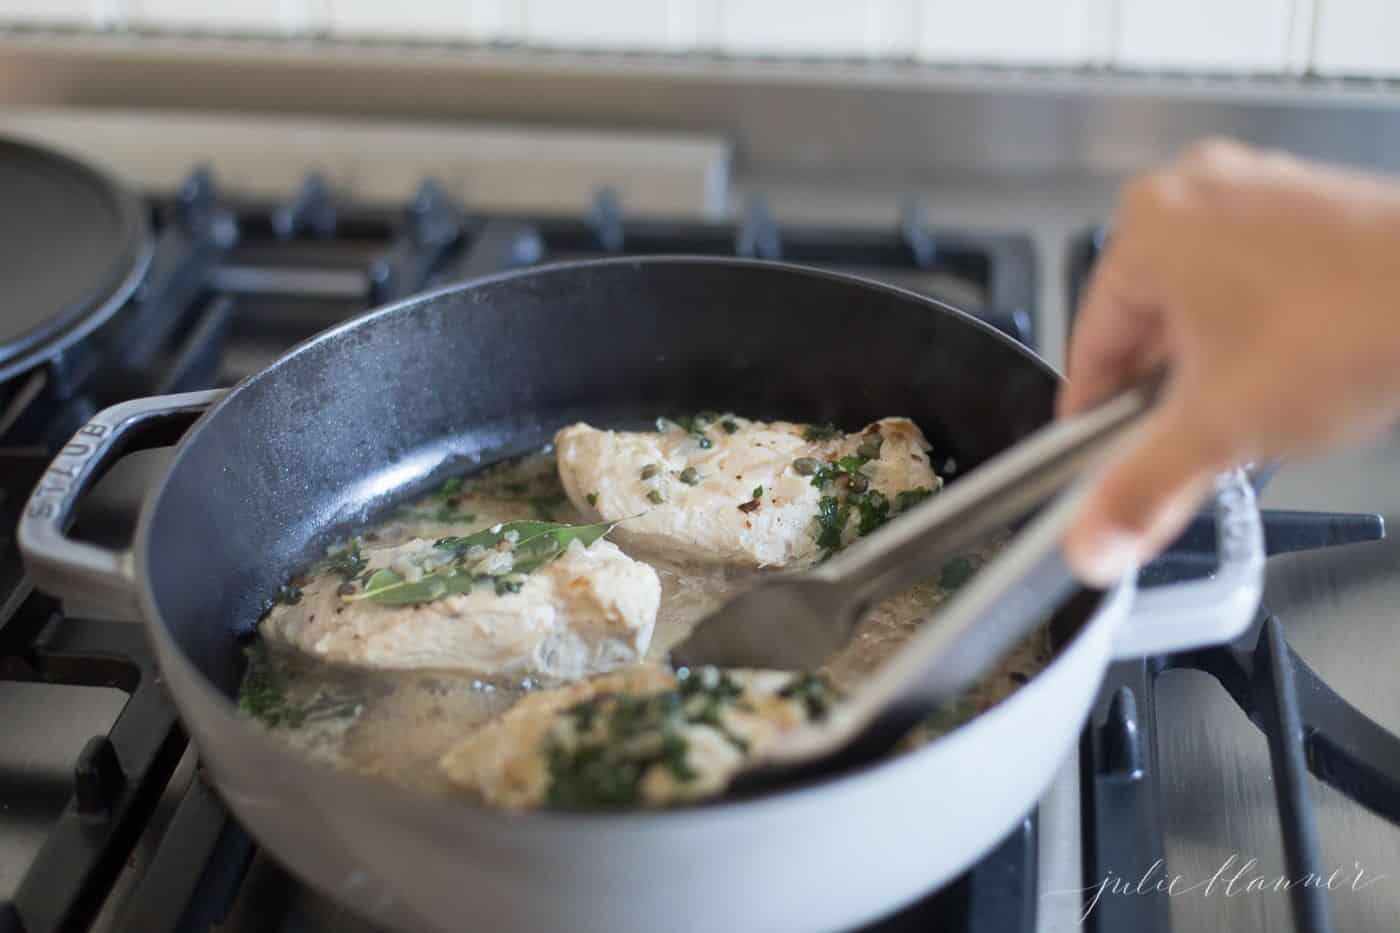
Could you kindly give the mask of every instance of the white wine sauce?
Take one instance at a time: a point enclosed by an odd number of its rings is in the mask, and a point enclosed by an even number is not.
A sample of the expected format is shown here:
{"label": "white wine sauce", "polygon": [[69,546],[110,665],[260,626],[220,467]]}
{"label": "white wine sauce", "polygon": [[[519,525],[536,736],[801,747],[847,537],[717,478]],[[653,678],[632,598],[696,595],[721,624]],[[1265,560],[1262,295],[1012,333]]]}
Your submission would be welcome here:
{"label": "white wine sauce", "polygon": [[[269,639],[257,638],[248,646],[249,666],[240,695],[240,708],[280,737],[317,760],[430,792],[463,794],[440,776],[437,764],[442,755],[474,727],[505,710],[526,691],[553,685],[516,677],[489,676],[457,671],[378,670],[328,663]],[[416,537],[433,538],[467,534],[511,519],[536,518],[572,523],[588,521],[564,497],[551,453],[544,452],[492,467],[396,509],[388,518],[356,535],[365,547],[387,546]],[[949,561],[939,576],[879,605],[862,620],[853,638],[822,670],[838,689],[849,690],[906,642],[923,624],[937,624],[937,607],[1005,543],[999,538]],[[716,564],[680,563],[620,544],[631,557],[652,564],[662,580],[662,597],[648,659],[661,662],[697,621],[763,576],[763,571]],[[1050,654],[1048,633],[1043,630],[1028,638],[997,670],[920,732],[920,739],[942,734],[1004,698],[1046,664]],[[305,586],[332,572],[323,560],[292,580],[290,586]]]}

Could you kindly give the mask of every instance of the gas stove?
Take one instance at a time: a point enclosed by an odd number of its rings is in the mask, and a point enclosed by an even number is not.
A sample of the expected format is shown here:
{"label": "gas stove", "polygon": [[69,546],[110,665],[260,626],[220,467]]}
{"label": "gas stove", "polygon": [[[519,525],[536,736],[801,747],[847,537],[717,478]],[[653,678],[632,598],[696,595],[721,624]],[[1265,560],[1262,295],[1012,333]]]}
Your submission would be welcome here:
{"label": "gas stove", "polygon": [[[1040,342],[1035,255],[1025,232],[979,233],[930,225],[913,198],[891,203],[888,229],[784,225],[761,197],[751,197],[733,224],[629,218],[615,193],[602,188],[580,216],[503,215],[472,211],[426,180],[404,206],[385,208],[356,204],[313,175],[285,202],[258,202],[222,192],[208,171],[193,171],[175,195],[123,200],[86,176],[114,223],[112,237],[133,236],[111,255],[130,258],[132,273],[82,295],[104,318],[87,329],[70,320],[12,354],[0,352],[0,720],[0,931],[370,931],[370,926],[288,876],[232,821],[202,777],[137,626],[101,619],[102,607],[59,606],[27,585],[13,537],[18,511],[51,456],[94,411],[126,398],[231,384],[265,365],[295,343],[369,307],[432,287],[511,267],[585,256],[636,253],[700,253],[779,258],[859,272],[943,298],[1034,347]],[[1192,787],[1171,745],[1180,731],[1165,710],[1182,669],[1213,675],[1270,738],[1245,737],[1270,750],[1282,839],[1255,853],[1291,875],[1324,869],[1334,854],[1316,841],[1333,805],[1306,776],[1309,769],[1391,820],[1397,815],[1400,744],[1335,693],[1288,645],[1301,580],[1353,576],[1358,563],[1377,591],[1386,586],[1382,520],[1362,513],[1271,512],[1266,519],[1271,553],[1355,544],[1324,554],[1275,560],[1258,630],[1237,646],[1115,667],[1084,738],[1077,766],[994,852],[958,880],[878,926],[878,930],[1060,930],[1077,922],[1097,930],[1200,928],[1177,897],[1096,890],[1097,879],[1112,875],[1138,884],[1160,857],[1176,872],[1180,846],[1172,813]],[[132,453],[90,494],[73,533],[108,545],[126,541],[143,488],[166,455],[160,448]],[[1282,911],[1269,929],[1326,930],[1328,913],[1378,901],[1375,890],[1343,896],[1301,885],[1260,909]],[[1144,575],[1145,584],[1210,573],[1212,530],[1200,522]],[[1353,502],[1311,502],[1314,507],[1370,509],[1364,496]],[[1291,466],[1270,489],[1289,489]]]}

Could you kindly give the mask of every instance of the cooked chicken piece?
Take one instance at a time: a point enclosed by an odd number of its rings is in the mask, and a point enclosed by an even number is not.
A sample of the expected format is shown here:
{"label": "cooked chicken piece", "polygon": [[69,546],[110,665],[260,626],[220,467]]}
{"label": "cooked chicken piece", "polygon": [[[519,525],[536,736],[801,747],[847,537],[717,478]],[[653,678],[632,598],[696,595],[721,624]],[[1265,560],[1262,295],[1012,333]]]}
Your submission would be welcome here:
{"label": "cooked chicken piece", "polygon": [[464,586],[419,602],[386,602],[366,596],[365,587],[376,582],[372,574],[385,570],[404,582],[394,593],[402,594],[450,564],[454,554],[435,545],[432,539],[417,538],[392,546],[360,550],[365,562],[355,575],[365,582],[347,583],[336,572],[322,572],[301,587],[299,602],[275,606],[261,624],[262,633],[329,661],[383,668],[436,668],[568,678],[609,670],[639,660],[649,644],[660,601],[660,578],[650,566],[630,558],[609,541],[599,539],[587,546],[575,539],[553,559],[524,574],[512,574],[512,553],[508,547],[479,549],[472,564]]}
{"label": "cooked chicken piece", "polygon": [[818,678],[781,672],[722,672],[713,668],[692,672],[682,680],[662,668],[646,667],[607,675],[558,689],[531,693],[500,717],[477,730],[445,755],[440,766],[449,780],[495,805],[512,808],[609,809],[693,801],[721,793],[744,763],[765,750],[782,732],[825,715],[836,695]]}
{"label": "cooked chicken piece", "polygon": [[720,415],[712,420],[697,418],[689,431],[676,424],[657,432],[604,431],[581,423],[560,430],[555,439],[559,473],[566,493],[576,509],[611,520],[627,519],[617,530],[618,539],[674,556],[761,566],[785,566],[805,563],[850,542],[941,487],[941,480],[930,466],[927,442],[919,428],[906,418],[885,418],[852,435],[785,422],[767,423]]}

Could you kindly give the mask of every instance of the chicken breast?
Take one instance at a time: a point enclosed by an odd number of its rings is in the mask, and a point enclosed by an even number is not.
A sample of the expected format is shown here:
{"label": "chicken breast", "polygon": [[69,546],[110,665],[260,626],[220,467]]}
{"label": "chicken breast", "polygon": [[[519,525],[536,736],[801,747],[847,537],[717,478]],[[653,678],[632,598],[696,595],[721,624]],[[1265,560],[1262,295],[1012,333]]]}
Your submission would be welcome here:
{"label": "chicken breast", "polygon": [[663,421],[656,432],[606,431],[581,423],[564,428],[555,437],[559,475],[566,494],[578,510],[609,520],[627,519],[616,531],[620,540],[676,557],[758,566],[798,566],[846,544],[941,488],[941,480],[929,463],[929,445],[918,427],[906,418],[885,418],[854,434],[784,422],[765,423],[719,414],[709,419],[698,416],[688,427]]}
{"label": "chicken breast", "polygon": [[440,768],[449,781],[494,805],[517,809],[544,807],[576,810],[652,807],[698,800],[721,793],[744,763],[763,752],[781,733],[826,715],[836,696],[819,678],[782,672],[723,672],[712,668],[689,672],[683,679],[663,668],[647,667],[610,674],[558,689],[532,692],[500,717],[478,729],[443,757]]}
{"label": "chicken breast", "polygon": [[389,546],[359,550],[352,583],[341,574],[325,569],[303,585],[294,604],[276,605],[260,624],[262,634],[329,661],[380,668],[441,668],[484,673],[574,678],[635,662],[644,654],[650,641],[660,601],[660,580],[651,566],[632,559],[607,540],[570,541],[556,556],[520,574],[511,547],[475,547],[469,559],[422,537]]}

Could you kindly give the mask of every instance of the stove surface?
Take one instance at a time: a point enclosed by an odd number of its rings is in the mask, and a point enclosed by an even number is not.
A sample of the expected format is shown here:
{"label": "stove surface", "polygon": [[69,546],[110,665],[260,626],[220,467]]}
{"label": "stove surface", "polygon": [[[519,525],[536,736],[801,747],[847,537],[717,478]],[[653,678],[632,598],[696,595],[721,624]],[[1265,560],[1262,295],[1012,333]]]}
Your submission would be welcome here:
{"label": "stove surface", "polygon": [[[1264,737],[1217,684],[1197,671],[1174,671],[1159,680],[1157,717],[1163,774],[1162,805],[1168,832],[1166,851],[1171,875],[1181,874],[1188,884],[1209,879],[1233,856],[1230,874],[1253,857],[1259,862],[1240,879],[1236,891],[1257,875],[1272,880],[1287,872],[1282,862],[1279,825],[1272,796],[1275,784]],[[1264,601],[1283,625],[1292,648],[1337,692],[1388,730],[1400,731],[1400,550],[1400,542],[1394,539],[1310,554],[1285,555],[1270,560]],[[1330,896],[1333,926],[1339,932],[1391,929],[1400,910],[1400,829],[1310,775],[1306,781],[1315,807],[1324,872],[1340,871],[1346,880]],[[1379,512],[1394,529],[1400,519],[1400,437],[1393,433],[1367,447],[1283,466],[1264,495],[1264,504],[1274,507]],[[1169,898],[1171,919],[1178,929],[1280,930],[1292,923],[1288,895],[1272,891],[1223,897],[1218,889],[1210,895],[1188,893]],[[1351,886],[1358,869],[1365,872],[1356,890]]]}
{"label": "stove surface", "polygon": [[[734,225],[633,221],[605,190],[581,217],[475,215],[427,183],[403,210],[366,209],[341,202],[315,178],[284,203],[258,204],[223,198],[208,174],[195,173],[175,198],[147,202],[157,223],[157,253],[123,338],[103,344],[102,367],[78,355],[0,388],[0,706],[6,741],[0,744],[0,931],[370,931],[364,923],[290,878],[228,820],[177,730],[145,750],[155,794],[112,780],[101,741],[133,707],[122,671],[90,662],[103,646],[146,664],[136,627],[84,621],[101,607],[71,607],[67,616],[23,584],[12,535],[20,504],[57,445],[98,408],[132,396],[229,384],[267,364],[290,345],[375,303],[491,270],[552,259],[623,252],[698,252],[780,257],[867,272],[963,305],[1059,361],[1068,317],[1037,268],[1067,269],[1072,282],[1088,267],[1066,226],[1107,204],[1105,192],[1055,192],[1075,205],[1028,197],[1025,190],[948,193],[930,225],[909,199],[888,199],[889,224],[850,229],[808,216],[825,197],[847,214],[843,191],[800,197],[773,187],[773,203],[751,195]],[[1112,676],[1141,689],[1135,722],[1146,741],[1146,771],[1131,779],[1147,834],[1129,820],[1080,834],[1105,818],[1101,764],[1113,692],[1105,695],[1078,762],[1069,762],[1034,816],[979,868],[882,929],[1017,930],[1368,930],[1389,928],[1400,906],[1400,829],[1305,772],[1296,794],[1320,840],[1314,856],[1319,866],[1349,874],[1326,898],[1326,916],[1299,918],[1288,892],[1202,890],[1224,864],[1228,875],[1257,858],[1235,884],[1286,874],[1285,849],[1297,829],[1277,816],[1280,775],[1263,732],[1196,659],[1162,659],[1116,668]],[[1393,605],[1400,605],[1399,544],[1388,540],[1271,558],[1265,605],[1301,659],[1346,700],[1388,729],[1400,731],[1400,692],[1393,673],[1400,656]],[[1400,433],[1366,448],[1284,465],[1262,497],[1270,508],[1400,514]],[[122,460],[87,500],[76,533],[116,545],[128,538],[136,506],[166,453],[153,449]],[[94,892],[66,901],[25,877],[69,816],[67,842],[47,853],[54,865],[105,839],[119,837],[120,864],[96,866]],[[1321,769],[1317,737],[1299,728],[1298,761]],[[153,693],[141,724],[141,733],[169,728]],[[1088,910],[1081,887],[1124,878]],[[1175,896],[1154,893],[1155,878],[1180,875]],[[1394,818],[1398,768],[1380,795]],[[113,816],[125,807],[140,818],[120,834]],[[1143,885],[1140,877],[1156,851],[1166,860]],[[774,217],[804,216],[802,226],[780,224]],[[969,233],[998,227],[1024,233]],[[1366,884],[1350,886],[1359,866]]]}

